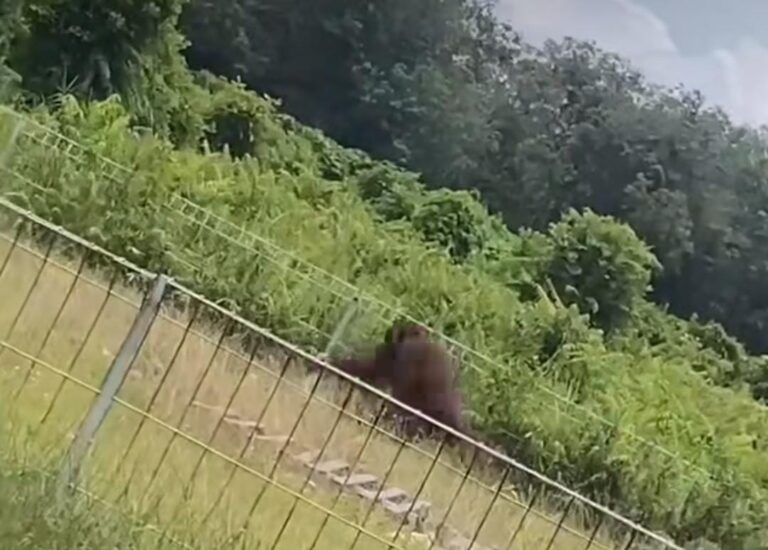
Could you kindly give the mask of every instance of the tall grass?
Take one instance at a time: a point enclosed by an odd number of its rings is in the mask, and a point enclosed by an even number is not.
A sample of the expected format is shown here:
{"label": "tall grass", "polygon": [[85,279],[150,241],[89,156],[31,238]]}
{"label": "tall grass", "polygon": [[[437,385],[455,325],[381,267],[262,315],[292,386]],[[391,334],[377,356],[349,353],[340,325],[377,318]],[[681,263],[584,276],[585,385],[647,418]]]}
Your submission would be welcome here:
{"label": "tall grass", "polygon": [[73,496],[55,504],[56,490],[51,471],[25,468],[6,456],[0,459],[0,547],[9,549],[16,548],[42,549],[107,548],[118,550],[137,550],[143,548],[173,548],[172,543],[165,541],[157,534],[83,496]]}

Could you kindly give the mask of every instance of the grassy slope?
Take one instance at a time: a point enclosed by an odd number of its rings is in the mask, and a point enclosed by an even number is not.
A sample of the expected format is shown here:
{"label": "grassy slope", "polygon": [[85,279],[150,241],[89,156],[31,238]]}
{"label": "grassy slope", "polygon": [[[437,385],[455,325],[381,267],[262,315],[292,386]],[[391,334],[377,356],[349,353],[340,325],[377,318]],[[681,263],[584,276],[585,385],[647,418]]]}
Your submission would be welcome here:
{"label": "grassy slope", "polygon": [[[244,249],[221,235],[196,227],[181,214],[172,194],[180,192],[238,225],[265,237],[389,302],[397,303],[501,363],[474,361],[464,369],[463,381],[485,430],[496,435],[527,462],[611,502],[657,526],[683,536],[706,532],[735,548],[744,547],[761,527],[768,508],[768,463],[765,459],[768,424],[766,411],[746,395],[710,386],[694,373],[684,357],[664,364],[649,352],[612,352],[575,316],[543,300],[523,305],[513,293],[487,274],[453,265],[441,254],[425,248],[408,227],[377,222],[358,196],[343,186],[318,178],[313,141],[285,131],[271,114],[258,121],[258,159],[235,162],[223,156],[174,151],[148,137],[134,138],[120,109],[112,104],[85,111],[72,104],[56,120],[41,117],[100,153],[139,170],[126,185],[122,174],[87,154],[76,161],[28,141],[12,160],[15,169],[47,189],[44,194],[14,180],[5,185],[20,190],[33,210],[150,267],[166,269],[215,298],[228,298],[248,316],[308,345],[317,345],[339,317],[338,297],[323,286],[310,284],[268,261],[263,248]],[[381,331],[390,314],[369,310],[353,343]],[[545,343],[555,326],[562,337],[557,353],[545,356]],[[616,432],[593,420],[595,414],[621,426]],[[552,394],[566,395],[579,406],[568,405]],[[115,184],[104,178],[116,173]]]}
{"label": "grassy slope", "polygon": [[[89,491],[152,524],[173,527],[172,534],[197,547],[209,548],[237,530],[263,483],[247,471],[239,469],[208,522],[203,523],[230,473],[231,465],[210,453],[202,455],[202,447],[178,437],[169,448],[171,433],[161,422],[174,426],[230,457],[238,457],[248,432],[225,424],[216,428],[219,412],[186,406],[192,399],[214,407],[226,407],[246,419],[259,420],[269,434],[289,433],[313,380],[294,362],[281,386],[275,389],[276,375],[283,361],[267,352],[257,354],[243,385],[237,385],[249,362],[239,349],[239,332],[216,349],[222,323],[194,322],[186,337],[184,327],[191,321],[188,313],[167,311],[158,319],[119,397],[151,413],[133,444],[130,436],[139,428],[140,417],[118,403],[104,426],[88,465]],[[75,279],[81,257],[66,259],[55,252],[47,265],[42,263],[42,250],[10,249],[13,232],[4,232],[0,241],[0,263],[11,253],[0,280],[0,334],[10,336],[3,340],[90,385],[98,385],[131,323],[139,301],[136,292],[118,284],[110,296],[106,291],[108,273],[90,273]],[[8,456],[30,456],[28,468],[44,468],[57,457],[94,396],[90,392],[69,382],[61,386],[62,377],[39,364],[30,371],[30,362],[7,347],[0,357],[0,418],[4,418],[2,447]],[[502,547],[519,524],[516,543],[533,548],[549,543],[560,515],[545,497],[522,524],[526,504],[509,483],[489,514],[478,542]],[[485,463],[474,469],[447,521],[469,535],[477,527],[493,498],[496,466]],[[297,431],[289,453],[320,448],[335,421],[344,392],[329,385],[311,403]],[[274,540],[294,501],[282,490],[270,488],[258,506],[249,533],[252,544]],[[428,478],[421,497],[432,502],[436,518],[446,511],[463,477],[455,457],[447,454]],[[390,484],[414,493],[427,472],[435,444],[404,449],[390,475]],[[280,548],[306,548],[320,531],[324,513],[300,503],[280,541]],[[334,432],[325,457],[355,460],[367,431],[346,414]],[[397,441],[384,432],[373,436],[358,461],[366,470],[383,478],[398,449]],[[351,496],[334,503],[334,489],[310,486],[304,494],[350,520],[361,521],[366,507]],[[27,497],[26,490],[0,514],[30,514],[29,527],[37,538],[38,516],[46,513],[46,492]],[[574,512],[552,544],[557,550],[583,549],[589,537]],[[280,444],[259,440],[239,460],[247,467],[267,473]],[[354,531],[332,518],[323,529],[317,549],[348,548]],[[298,491],[304,479],[303,470],[284,458],[275,476],[279,483]],[[76,531],[76,518],[41,535],[63,548]],[[377,512],[366,523],[367,529],[386,537],[398,524]],[[363,536],[355,548],[385,548],[381,544]],[[152,547],[146,539],[126,540],[124,548]],[[618,547],[603,529],[595,541]],[[0,484],[21,482],[16,474],[6,479],[0,474]],[[7,526],[0,536],[19,537],[18,532]],[[98,542],[98,533],[81,536],[91,544]],[[149,406],[152,393],[159,388],[157,399]],[[370,422],[370,411],[359,410]]]}

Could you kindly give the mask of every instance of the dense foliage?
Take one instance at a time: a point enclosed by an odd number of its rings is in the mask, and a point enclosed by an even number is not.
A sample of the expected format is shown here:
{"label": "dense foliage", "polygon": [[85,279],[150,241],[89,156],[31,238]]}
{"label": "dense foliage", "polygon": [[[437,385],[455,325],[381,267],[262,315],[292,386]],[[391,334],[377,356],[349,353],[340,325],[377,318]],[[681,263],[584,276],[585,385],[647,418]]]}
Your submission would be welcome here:
{"label": "dense foliage", "polygon": [[658,269],[659,263],[643,243],[639,241],[631,229],[588,211],[582,216],[571,210],[551,231],[553,246],[552,256],[548,264],[547,274],[561,295],[565,297],[567,303],[577,303],[580,310],[591,315],[597,325],[607,330],[623,327],[635,307],[642,299],[648,290],[653,269]]}
{"label": "dense foliage", "polygon": [[192,0],[183,15],[183,27],[191,43],[186,55],[192,66],[243,80],[253,89],[282,99],[287,110],[304,122],[321,128],[345,145],[357,147],[420,172],[430,187],[477,188],[511,228],[529,227],[542,230],[570,208],[585,208],[626,221],[651,245],[665,269],[656,278],[654,297],[678,315],[718,320],[756,352],[768,352],[768,238],[765,221],[768,211],[768,173],[765,137],[759,131],[734,127],[722,112],[704,108],[698,94],[654,89],[623,61],[588,44],[566,41],[537,51],[522,44],[517,36],[494,18],[491,7],[481,0],[364,1],[332,0]]}
{"label": "dense foliage", "polygon": [[[479,430],[522,460],[682,542],[705,537],[729,549],[764,547],[768,538],[768,411],[752,397],[768,398],[768,360],[752,356],[709,317],[720,318],[744,337],[759,325],[763,246],[760,216],[765,190],[760,138],[754,132],[731,128],[723,115],[703,110],[695,98],[655,93],[620,62],[585,45],[567,42],[531,56],[485,7],[457,0],[414,2],[269,1],[193,2],[185,16],[192,64],[242,78],[246,84],[284,98],[286,108],[343,140],[395,162],[378,162],[359,150],[347,149],[278,111],[274,103],[207,72],[191,73],[180,54],[182,39],[175,29],[180,2],[143,3],[147,12],[127,4],[26,0],[1,21],[0,56],[24,86],[16,106],[87,148],[77,154],[51,148],[52,141],[21,138],[8,166],[28,179],[2,178],[3,193],[45,217],[153,269],[165,271],[304,346],[322,346],[351,293],[330,277],[311,285],[305,260],[425,320],[495,361],[467,360],[461,376]],[[393,315],[370,300],[348,342],[354,345],[380,332]],[[203,231],[191,213],[179,207],[181,195],[219,215],[215,231]],[[677,312],[700,311],[704,321],[675,318],[643,298],[655,274],[655,293]],[[50,98],[72,62],[89,83]],[[274,241],[300,258],[282,256],[255,238],[243,249],[241,228]],[[436,188],[479,189],[500,217],[491,216],[475,194]],[[0,136],[14,136],[14,117],[0,118]],[[107,156],[130,168],[125,174],[97,156]],[[510,226],[530,225],[534,230],[510,233]],[[425,175],[406,171],[396,165],[405,162]],[[652,243],[654,256],[637,235]]]}

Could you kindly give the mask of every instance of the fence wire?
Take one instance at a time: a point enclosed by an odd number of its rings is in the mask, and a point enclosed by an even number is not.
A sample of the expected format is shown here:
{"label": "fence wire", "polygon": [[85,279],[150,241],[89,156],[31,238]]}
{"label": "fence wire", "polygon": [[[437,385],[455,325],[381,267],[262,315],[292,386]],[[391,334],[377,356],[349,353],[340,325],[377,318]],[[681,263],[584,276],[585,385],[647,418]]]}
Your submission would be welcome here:
{"label": "fence wire", "polygon": [[[162,228],[186,245],[165,253],[177,263],[175,277],[191,286],[210,283],[200,266],[203,261],[213,262],[232,254],[247,254],[253,259],[250,272],[240,274],[251,305],[247,317],[272,328],[278,335],[291,341],[299,341],[310,352],[330,351],[347,352],[377,339],[382,327],[390,325],[394,318],[404,318],[421,324],[437,338],[449,346],[460,358],[462,368],[481,372],[498,365],[498,360],[477,351],[427,325],[395,304],[385,302],[248,229],[238,225],[180,195],[175,195],[172,200],[162,206],[171,221]],[[102,180],[123,189],[138,173],[55,131],[8,108],[0,107],[0,115],[10,129],[7,148],[55,150],[69,161],[92,168]],[[543,403],[555,414],[576,426],[598,424],[608,431],[622,434],[647,448],[647,452],[662,456],[693,488],[710,474],[697,464],[692,463],[673,451],[602,416],[590,408],[556,391],[540,380],[532,378],[528,381],[542,394]],[[25,165],[0,164],[0,170],[35,192],[46,193],[54,192],[25,176]],[[343,338],[328,345],[335,327],[355,300],[354,324],[344,333]],[[272,298],[267,291],[284,293],[280,300],[289,306],[290,311],[274,312]],[[516,434],[508,433],[514,440]]]}
{"label": "fence wire", "polygon": [[[174,222],[170,224],[179,235],[193,235],[175,254],[176,260],[188,268],[185,277],[192,281],[203,275],[195,260],[207,254],[225,254],[246,255],[255,266],[262,265],[262,274],[279,278],[296,310],[292,310],[291,325],[277,327],[281,336],[291,339],[297,337],[300,329],[309,329],[315,337],[308,340],[302,333],[303,341],[314,350],[320,350],[344,312],[354,305],[355,309],[354,322],[346,331],[342,340],[335,343],[335,348],[341,351],[350,352],[378,338],[382,328],[390,325],[394,319],[401,318],[420,324],[436,338],[450,348],[459,359],[463,369],[471,369],[480,373],[500,365],[497,360],[477,351],[431,327],[401,308],[385,302],[327,271],[306,261],[254,232],[233,223],[180,195],[176,195],[163,207]],[[531,378],[530,383],[539,391],[552,411],[577,425],[598,423],[608,430],[619,432],[682,467],[708,475],[701,467],[683,459],[676,453],[599,415],[586,406],[558,393],[540,381]],[[304,294],[311,295],[312,299],[305,299]]]}
{"label": "fence wire", "polygon": [[[435,439],[413,443],[397,436],[389,412],[400,408],[428,420],[383,393],[350,378],[299,347],[171,280],[167,284],[150,326],[130,361],[126,376],[111,399],[74,481],[77,487],[164,530],[169,538],[194,547],[226,546],[295,549],[441,548],[484,549],[536,548],[549,549],[618,549],[677,548],[674,544],[495,451],[441,426]],[[107,391],[128,340],[136,337],[136,320],[146,309],[158,281],[155,275],[25,211],[0,198],[0,399],[16,429],[30,434],[31,445],[63,458],[93,412],[96,400]],[[449,434],[459,438],[469,455],[446,443]]]}

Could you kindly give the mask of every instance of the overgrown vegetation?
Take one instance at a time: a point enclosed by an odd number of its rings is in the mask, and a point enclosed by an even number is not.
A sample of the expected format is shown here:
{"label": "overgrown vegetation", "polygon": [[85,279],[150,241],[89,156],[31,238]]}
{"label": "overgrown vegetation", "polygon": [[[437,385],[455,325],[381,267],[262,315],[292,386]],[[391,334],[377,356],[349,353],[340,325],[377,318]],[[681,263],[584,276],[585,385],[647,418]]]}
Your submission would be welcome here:
{"label": "overgrown vegetation", "polygon": [[[53,472],[24,467],[3,456],[0,460],[0,545],[5,548],[49,549],[63,549],[79,548],[86,549],[109,548],[117,550],[136,550],[143,547],[140,541],[147,538],[127,518],[115,514],[103,508],[99,504],[79,495],[70,496],[63,500],[57,500]],[[173,547],[156,540],[160,549]]]}
{"label": "overgrown vegetation", "polygon": [[386,2],[331,0],[190,0],[182,17],[183,28],[191,44],[185,53],[192,66],[244,81],[250,88],[282,99],[287,110],[305,123],[322,128],[345,145],[357,147],[420,172],[429,188],[477,189],[510,228],[531,227],[542,231],[570,208],[584,208],[628,222],[653,249],[665,268],[656,279],[654,298],[679,315],[719,321],[757,353],[768,351],[768,307],[764,282],[768,276],[765,219],[768,208],[766,140],[762,130],[734,127],[722,111],[706,108],[697,92],[657,89],[622,60],[589,44],[568,40],[535,50],[493,16],[493,0],[393,0]]}
{"label": "overgrown vegetation", "polygon": [[[418,175],[345,148],[278,111],[273,103],[211,74],[186,71],[175,26],[179,3],[152,8],[154,34],[144,36],[145,20],[106,4],[92,12],[78,2],[61,5],[28,1],[19,26],[10,28],[8,60],[28,91],[50,94],[70,59],[95,60],[76,69],[81,79],[100,74],[101,83],[72,91],[103,100],[93,103],[61,95],[42,103],[26,93],[16,103],[46,125],[133,170],[123,175],[91,154],[68,156],[44,143],[22,140],[8,167],[41,187],[36,189],[20,178],[4,178],[3,191],[40,214],[152,269],[163,270],[305,345],[318,345],[317,329],[328,330],[337,318],[336,299],[221,237],[206,233],[168,208],[180,194],[390,303],[395,303],[497,361],[464,368],[463,379],[479,430],[518,458],[681,541],[704,538],[730,549],[763,547],[768,539],[768,412],[757,400],[767,397],[768,361],[751,355],[716,324],[672,317],[643,298],[654,275],[655,294],[677,313],[720,319],[758,350],[764,276],[761,215],[768,188],[757,154],[765,145],[751,130],[732,128],[722,114],[702,109],[696,98],[654,92],[620,62],[588,46],[572,43],[551,46],[538,57],[521,56],[519,42],[484,9],[466,2],[312,3],[193,2],[185,22],[193,63],[233,76],[243,75],[250,86],[282,96],[289,110],[342,140],[422,171],[429,187],[478,188],[502,216],[494,218],[473,194],[426,188]],[[132,30],[114,33],[110,45],[81,29],[108,29],[106,18]],[[37,62],[42,38],[60,45],[45,63]],[[373,316],[358,337],[380,333],[387,319]],[[238,41],[236,49],[221,46],[221,37]],[[6,136],[17,119],[3,119]],[[633,231],[606,214],[629,221]],[[654,257],[637,235],[653,244]],[[510,233],[518,225],[537,229]]]}

